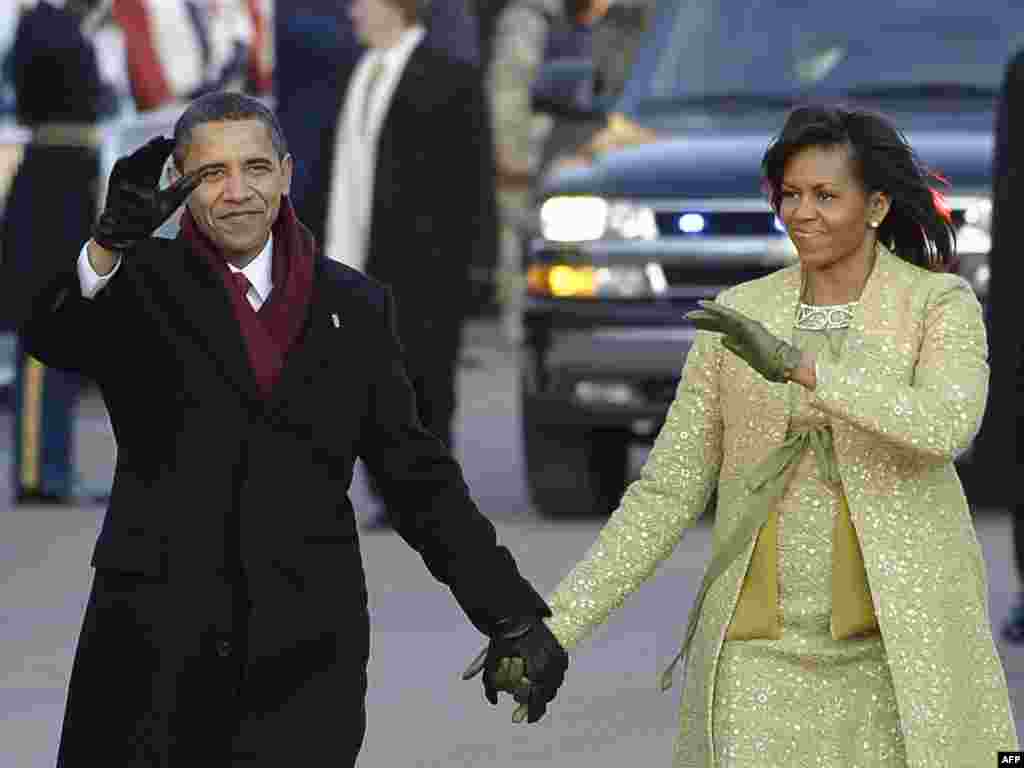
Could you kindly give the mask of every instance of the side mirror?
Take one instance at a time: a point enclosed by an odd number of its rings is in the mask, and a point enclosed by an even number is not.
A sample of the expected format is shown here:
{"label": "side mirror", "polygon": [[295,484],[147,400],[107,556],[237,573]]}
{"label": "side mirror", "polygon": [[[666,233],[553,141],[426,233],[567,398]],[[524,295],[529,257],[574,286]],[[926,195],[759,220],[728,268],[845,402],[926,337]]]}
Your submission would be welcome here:
{"label": "side mirror", "polygon": [[549,60],[543,64],[530,92],[533,111],[550,114],[554,117],[570,120],[594,120],[604,116],[606,109],[598,98],[597,75],[593,62],[588,58],[560,58]]}

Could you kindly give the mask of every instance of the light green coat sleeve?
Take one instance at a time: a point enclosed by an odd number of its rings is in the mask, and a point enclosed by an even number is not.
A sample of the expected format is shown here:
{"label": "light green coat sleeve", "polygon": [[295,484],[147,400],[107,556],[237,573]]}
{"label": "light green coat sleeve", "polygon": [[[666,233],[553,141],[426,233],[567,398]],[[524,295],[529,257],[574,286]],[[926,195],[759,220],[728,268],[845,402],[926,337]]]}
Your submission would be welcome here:
{"label": "light green coat sleeve", "polygon": [[640,586],[673,551],[687,529],[697,520],[707,505],[717,480],[722,460],[722,420],[720,408],[718,378],[722,352],[713,334],[699,332],[686,360],[677,394],[639,478],[628,487],[620,504],[582,560],[565,577],[548,600],[554,615],[546,621],[564,648],[571,650],[594,630]]}
{"label": "light green coat sleeve", "polygon": [[841,361],[832,361],[821,355],[816,363],[817,384],[812,405],[859,428],[875,434],[907,450],[940,460],[951,460],[967,448],[980,427],[986,401],[989,372],[986,337],[981,307],[967,283],[955,275],[932,276],[936,287],[927,295],[921,345],[912,381],[904,384],[887,371],[885,361],[891,359],[901,338],[877,335],[847,349]]}

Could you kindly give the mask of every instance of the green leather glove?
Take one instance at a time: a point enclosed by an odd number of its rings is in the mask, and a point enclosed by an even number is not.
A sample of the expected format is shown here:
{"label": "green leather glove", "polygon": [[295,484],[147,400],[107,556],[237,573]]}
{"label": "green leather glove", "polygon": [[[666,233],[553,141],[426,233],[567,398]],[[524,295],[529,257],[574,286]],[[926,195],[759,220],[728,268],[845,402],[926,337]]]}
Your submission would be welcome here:
{"label": "green leather glove", "polygon": [[746,362],[769,382],[788,382],[792,373],[802,362],[802,351],[772,334],[763,324],[721,304],[707,301],[699,301],[701,309],[690,312],[684,316],[700,330],[723,333],[722,345]]}
{"label": "green leather glove", "polygon": [[[496,672],[489,681],[495,697],[498,691],[509,693],[519,705],[513,713],[513,722],[520,723],[527,718],[529,711],[529,699],[531,692],[531,682],[525,675],[525,661],[519,657],[505,658],[498,660]],[[487,656],[486,647],[471,664],[463,675],[463,679],[467,680],[480,673],[484,668]],[[490,692],[487,693],[490,701]]]}

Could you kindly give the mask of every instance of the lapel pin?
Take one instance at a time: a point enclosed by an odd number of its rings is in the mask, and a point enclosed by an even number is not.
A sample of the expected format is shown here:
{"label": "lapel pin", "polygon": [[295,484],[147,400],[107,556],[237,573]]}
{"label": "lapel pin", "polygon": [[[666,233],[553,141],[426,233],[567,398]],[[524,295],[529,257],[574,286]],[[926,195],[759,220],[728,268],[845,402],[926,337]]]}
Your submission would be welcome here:
{"label": "lapel pin", "polygon": [[340,328],[341,323],[339,317],[337,313],[332,313],[331,317],[333,324],[335,328]]}

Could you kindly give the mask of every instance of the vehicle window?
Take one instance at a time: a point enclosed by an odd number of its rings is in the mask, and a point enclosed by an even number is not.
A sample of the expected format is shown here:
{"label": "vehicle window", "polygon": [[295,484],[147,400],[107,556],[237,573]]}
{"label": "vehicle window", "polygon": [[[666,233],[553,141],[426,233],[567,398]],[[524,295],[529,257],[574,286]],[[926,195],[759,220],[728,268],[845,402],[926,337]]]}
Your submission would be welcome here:
{"label": "vehicle window", "polygon": [[794,0],[665,0],[659,4],[655,26],[664,25],[652,38],[658,49],[640,83],[632,83],[634,101],[696,101],[724,96],[756,95],[793,98],[839,96],[867,88],[901,89],[900,95],[912,96],[914,87],[941,84],[989,95],[998,88],[1010,56],[1024,44],[1024,5],[1012,0],[979,0],[969,3],[936,3],[932,0],[860,0],[850,3],[798,2]]}

